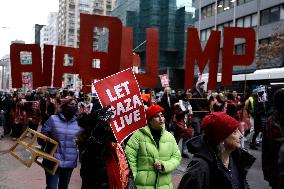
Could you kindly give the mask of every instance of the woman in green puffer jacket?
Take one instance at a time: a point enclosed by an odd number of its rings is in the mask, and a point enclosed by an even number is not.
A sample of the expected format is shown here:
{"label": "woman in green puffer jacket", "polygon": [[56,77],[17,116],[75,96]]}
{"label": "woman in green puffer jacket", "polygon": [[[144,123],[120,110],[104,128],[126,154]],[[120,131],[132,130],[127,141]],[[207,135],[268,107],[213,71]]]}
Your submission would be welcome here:
{"label": "woman in green puffer jacket", "polygon": [[173,189],[172,181],[172,177],[171,173],[179,166],[181,159],[181,155],[178,147],[176,143],[175,139],[171,133],[165,130],[165,119],[162,113],[163,108],[157,105],[151,105],[146,111],[146,115],[148,123],[147,126],[135,132],[128,141],[126,146],[125,153],[127,157],[134,176],[135,182],[137,189]]}

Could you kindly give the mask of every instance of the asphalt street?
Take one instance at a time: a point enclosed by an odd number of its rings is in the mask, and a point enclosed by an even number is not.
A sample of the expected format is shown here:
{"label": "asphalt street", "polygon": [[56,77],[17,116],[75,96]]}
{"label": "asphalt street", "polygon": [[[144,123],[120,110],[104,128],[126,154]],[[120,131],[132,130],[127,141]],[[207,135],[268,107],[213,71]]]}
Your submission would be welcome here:
{"label": "asphalt street", "polygon": [[[3,138],[0,142],[0,189],[41,189],[45,188],[45,177],[43,169],[34,162],[30,168],[26,167],[12,156],[9,152],[9,148],[16,142],[11,140],[11,138]],[[251,189],[270,189],[266,181],[264,181],[261,166],[261,150],[249,150],[256,158],[255,162],[251,169],[249,170],[247,179]],[[173,182],[176,189],[181,178],[183,174],[186,169],[187,165],[190,160],[184,157],[178,169],[173,173]],[[70,182],[69,189],[79,189],[81,186],[81,181],[79,173],[80,164],[74,171]]]}

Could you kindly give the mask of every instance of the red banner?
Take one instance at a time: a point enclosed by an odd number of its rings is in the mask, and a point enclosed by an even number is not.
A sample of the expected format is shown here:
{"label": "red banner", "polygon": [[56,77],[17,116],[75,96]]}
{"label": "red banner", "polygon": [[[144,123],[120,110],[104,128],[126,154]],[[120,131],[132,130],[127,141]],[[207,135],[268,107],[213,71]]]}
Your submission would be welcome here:
{"label": "red banner", "polygon": [[102,106],[112,105],[110,106],[114,114],[111,121],[111,126],[114,134],[118,142],[120,143],[128,136],[135,131],[145,126],[146,122],[144,106],[142,102],[139,87],[133,72],[130,68],[110,76],[106,78],[95,83],[94,87],[99,99]]}

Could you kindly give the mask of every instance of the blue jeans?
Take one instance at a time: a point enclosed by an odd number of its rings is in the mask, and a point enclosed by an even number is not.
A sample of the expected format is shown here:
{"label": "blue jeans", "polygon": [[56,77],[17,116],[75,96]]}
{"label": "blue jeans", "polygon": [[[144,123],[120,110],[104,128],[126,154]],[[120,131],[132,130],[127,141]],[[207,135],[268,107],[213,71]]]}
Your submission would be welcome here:
{"label": "blue jeans", "polygon": [[64,168],[58,167],[57,171],[56,171],[55,175],[52,175],[45,171],[46,179],[46,189],[57,189],[57,185],[58,187],[58,189],[68,189],[68,187],[73,170],[73,168]]}

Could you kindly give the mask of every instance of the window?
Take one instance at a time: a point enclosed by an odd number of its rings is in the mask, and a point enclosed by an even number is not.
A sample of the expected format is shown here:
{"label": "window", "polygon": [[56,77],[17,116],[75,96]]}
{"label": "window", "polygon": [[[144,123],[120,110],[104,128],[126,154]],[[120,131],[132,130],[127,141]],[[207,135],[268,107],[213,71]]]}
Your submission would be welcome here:
{"label": "window", "polygon": [[261,12],[261,25],[264,25],[269,23],[269,10],[265,10]]}
{"label": "window", "polygon": [[280,17],[280,11],[279,7],[275,7],[271,9],[270,10],[270,22],[274,22],[279,21]]}
{"label": "window", "polygon": [[229,0],[224,0],[224,10],[223,8],[224,11],[230,9],[229,2]]}
{"label": "window", "polygon": [[236,24],[237,27],[253,27],[257,26],[257,15],[256,13],[254,14],[243,17],[237,19]]}
{"label": "window", "polygon": [[211,28],[208,28],[206,31],[206,40],[208,40],[210,36],[211,32]]}
{"label": "window", "polygon": [[201,11],[201,15],[202,19],[215,15],[214,7],[214,3],[212,4],[211,4],[207,6],[202,8]]}
{"label": "window", "polygon": [[238,6],[242,4],[248,3],[249,2],[254,0],[237,0],[237,4]]}
{"label": "window", "polygon": [[245,45],[243,44],[237,44],[239,45],[235,45],[235,55],[243,55],[245,52]]}
{"label": "window", "polygon": [[220,13],[230,9],[233,8],[235,3],[233,2],[235,1],[229,0],[219,0],[217,3],[217,12]]}
{"label": "window", "polygon": [[257,26],[258,21],[257,14],[253,14],[252,17],[252,22],[251,26],[253,27]]}
{"label": "window", "polygon": [[284,6],[283,3],[280,9],[280,20],[283,20],[284,18]]}
{"label": "window", "polygon": [[218,1],[217,6],[218,9],[217,10],[218,13],[223,12],[224,6],[224,2],[225,1],[222,0]]}
{"label": "window", "polygon": [[206,30],[202,30],[201,33],[201,41],[205,41],[206,39]]}
{"label": "window", "polygon": [[207,41],[209,39],[211,32],[211,30],[214,28],[212,27],[213,28],[209,28],[202,30],[201,31],[201,41]]}
{"label": "window", "polygon": [[254,0],[245,0],[245,4],[246,3],[253,1]]}
{"label": "window", "polygon": [[201,14],[202,19],[206,18],[206,7],[204,7],[203,9],[202,7]]}
{"label": "window", "polygon": [[251,17],[250,16],[246,16],[244,19],[244,27],[250,27],[251,25]]}
{"label": "window", "polygon": [[207,8],[206,16],[209,17],[213,15],[212,12],[212,6],[210,4]]}
{"label": "window", "polygon": [[280,6],[276,6],[278,7],[274,7],[261,11],[260,15],[261,19],[261,25],[263,25],[278,21],[280,20]]}
{"label": "window", "polygon": [[267,38],[259,40],[259,43],[260,45],[265,44],[269,44],[270,40],[270,38]]}
{"label": "window", "polygon": [[223,25],[218,25],[217,28],[218,31],[223,31]]}
{"label": "window", "polygon": [[234,6],[235,0],[230,0],[229,3],[230,8],[233,8]]}
{"label": "window", "polygon": [[226,22],[221,24],[217,26],[217,30],[220,31],[221,31],[221,35],[223,35],[223,34],[224,27],[233,27],[233,21],[228,21],[230,22]]}
{"label": "window", "polygon": [[243,27],[244,26],[243,23],[243,19],[241,18],[237,20],[237,27]]}

